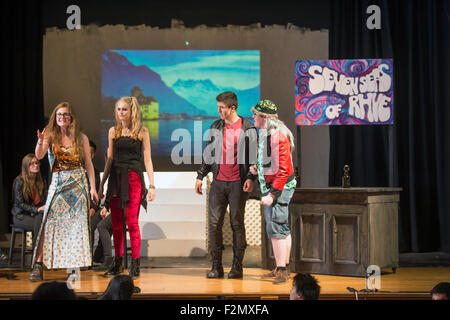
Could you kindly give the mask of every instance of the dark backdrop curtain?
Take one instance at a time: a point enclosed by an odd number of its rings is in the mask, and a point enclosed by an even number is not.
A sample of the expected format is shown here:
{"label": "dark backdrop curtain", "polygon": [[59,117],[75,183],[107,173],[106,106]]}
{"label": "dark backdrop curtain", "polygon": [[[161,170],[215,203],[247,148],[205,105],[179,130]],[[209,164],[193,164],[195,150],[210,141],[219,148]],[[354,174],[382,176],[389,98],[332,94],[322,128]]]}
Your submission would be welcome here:
{"label": "dark backdrop curtain", "polygon": [[[224,5],[218,2],[188,1],[134,0],[130,3],[120,0],[97,1],[85,0],[37,0],[33,1],[21,0],[7,0],[0,3],[1,29],[0,33],[3,46],[1,53],[1,75],[4,85],[1,89],[4,104],[0,109],[0,162],[4,178],[0,177],[0,211],[0,234],[6,232],[10,218],[11,185],[14,178],[19,173],[21,160],[26,153],[34,152],[36,140],[36,129],[44,126],[42,70],[42,44],[43,34],[46,27],[66,28],[67,7],[73,3],[81,7],[81,25],[95,24],[100,25],[111,24],[138,25],[143,24],[165,28],[170,27],[172,19],[181,19],[188,28],[204,24],[211,26],[224,26],[228,24],[247,25],[260,22],[264,25],[278,24],[285,25],[290,22],[297,25],[314,29],[325,29],[328,23],[329,9],[329,0],[304,1],[286,4],[259,3],[257,7],[249,2],[228,2]],[[48,170],[48,162],[44,159],[41,163],[46,178]],[[236,8],[231,15],[226,6]]]}
{"label": "dark backdrop curtain", "polygon": [[0,5],[1,27],[0,31],[2,44],[1,61],[1,70],[2,84],[1,89],[2,105],[0,109],[0,160],[3,174],[0,184],[0,209],[0,234],[9,231],[11,193],[13,179],[19,174],[22,157],[28,153],[33,153],[36,141],[36,128],[42,128],[43,118],[42,73],[42,26],[41,1],[14,0],[16,1],[2,1]]}
{"label": "dark backdrop curtain", "polygon": [[[352,186],[398,186],[403,188],[400,203],[399,228],[400,252],[422,252],[441,251],[450,252],[450,156],[450,134],[448,126],[450,118],[450,69],[449,65],[450,51],[450,0],[414,0],[384,1],[351,0],[347,1],[330,1],[331,18],[329,40],[329,59],[360,58],[394,58],[394,126],[354,126],[330,127],[330,161],[329,182],[331,187],[341,185],[342,168],[346,163],[351,166]],[[366,26],[366,21],[370,15],[366,13],[367,6],[377,4],[381,10],[381,30],[369,30]]]}

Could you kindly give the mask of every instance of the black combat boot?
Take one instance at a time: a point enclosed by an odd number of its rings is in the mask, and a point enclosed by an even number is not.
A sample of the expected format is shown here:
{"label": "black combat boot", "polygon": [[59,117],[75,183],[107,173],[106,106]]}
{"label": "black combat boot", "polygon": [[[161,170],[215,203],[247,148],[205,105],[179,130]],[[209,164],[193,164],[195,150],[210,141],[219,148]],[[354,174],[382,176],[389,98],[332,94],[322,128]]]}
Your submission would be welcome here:
{"label": "black combat boot", "polygon": [[129,276],[133,278],[135,278],[139,277],[140,273],[140,258],[134,259],[132,257],[131,263],[131,267],[129,271]]}
{"label": "black combat boot", "polygon": [[124,269],[123,264],[123,257],[115,257],[113,266],[103,275],[108,276],[114,276],[123,273]]}
{"label": "black combat boot", "polygon": [[243,260],[245,251],[241,250],[237,252],[233,249],[234,253],[232,267],[229,273],[228,274],[228,278],[231,279],[239,279],[243,278]]}
{"label": "black combat boot", "polygon": [[93,271],[109,271],[112,267],[114,264],[114,258],[111,256],[106,256],[103,263],[92,268]]}
{"label": "black combat boot", "polygon": [[207,273],[206,277],[209,278],[223,278],[224,274],[224,272],[222,264],[222,252],[220,249],[220,251],[212,253],[212,269]]}

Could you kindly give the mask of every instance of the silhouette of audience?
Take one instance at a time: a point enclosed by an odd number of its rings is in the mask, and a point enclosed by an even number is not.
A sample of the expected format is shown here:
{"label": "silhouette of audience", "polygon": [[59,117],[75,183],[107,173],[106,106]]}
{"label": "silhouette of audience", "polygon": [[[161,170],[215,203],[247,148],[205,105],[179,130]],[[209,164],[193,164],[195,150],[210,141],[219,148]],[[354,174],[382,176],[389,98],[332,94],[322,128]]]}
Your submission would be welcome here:
{"label": "silhouette of audience", "polygon": [[54,281],[52,282],[47,282],[43,283],[36,288],[32,295],[31,300],[77,300],[75,293],[72,289],[69,289],[66,282],[60,282]]}
{"label": "silhouette of audience", "polygon": [[298,273],[293,280],[293,285],[290,294],[290,300],[318,300],[320,293],[320,287],[318,284],[316,279],[308,273],[306,274]]}
{"label": "silhouette of audience", "polygon": [[449,300],[450,294],[450,283],[448,282],[440,282],[431,290],[432,300]]}
{"label": "silhouette of audience", "polygon": [[121,274],[114,276],[109,283],[107,288],[103,294],[103,295],[98,298],[98,300],[130,300],[133,293],[141,292],[139,288],[134,286],[133,279],[128,275]]}

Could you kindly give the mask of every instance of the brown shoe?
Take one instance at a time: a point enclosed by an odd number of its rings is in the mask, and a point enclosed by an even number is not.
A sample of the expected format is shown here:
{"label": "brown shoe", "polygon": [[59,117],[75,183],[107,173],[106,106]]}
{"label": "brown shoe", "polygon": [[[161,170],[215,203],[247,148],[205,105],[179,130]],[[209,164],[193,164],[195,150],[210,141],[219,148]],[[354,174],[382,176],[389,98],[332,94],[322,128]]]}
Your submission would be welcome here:
{"label": "brown shoe", "polygon": [[276,277],[276,267],[275,269],[271,271],[268,273],[262,275],[261,277],[264,278],[272,278]]}
{"label": "brown shoe", "polygon": [[273,284],[279,284],[287,282],[289,277],[288,276],[286,271],[285,270],[283,271],[279,270],[281,271],[277,271],[276,274],[275,278],[273,282]]}
{"label": "brown shoe", "polygon": [[[275,278],[276,276],[276,268],[274,269],[268,273],[262,275],[261,277],[264,278]],[[290,277],[291,275],[290,269],[287,269],[287,276]]]}

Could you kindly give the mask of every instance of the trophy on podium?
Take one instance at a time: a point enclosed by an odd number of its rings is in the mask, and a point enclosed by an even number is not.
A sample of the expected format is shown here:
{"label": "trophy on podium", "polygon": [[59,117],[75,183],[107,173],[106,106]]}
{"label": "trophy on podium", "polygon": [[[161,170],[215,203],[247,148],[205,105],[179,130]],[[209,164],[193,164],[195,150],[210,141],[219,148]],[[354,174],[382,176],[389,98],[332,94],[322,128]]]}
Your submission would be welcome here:
{"label": "trophy on podium", "polygon": [[347,165],[345,165],[344,168],[344,173],[342,177],[342,188],[349,188],[351,186],[350,181],[350,174],[349,176],[350,167]]}

